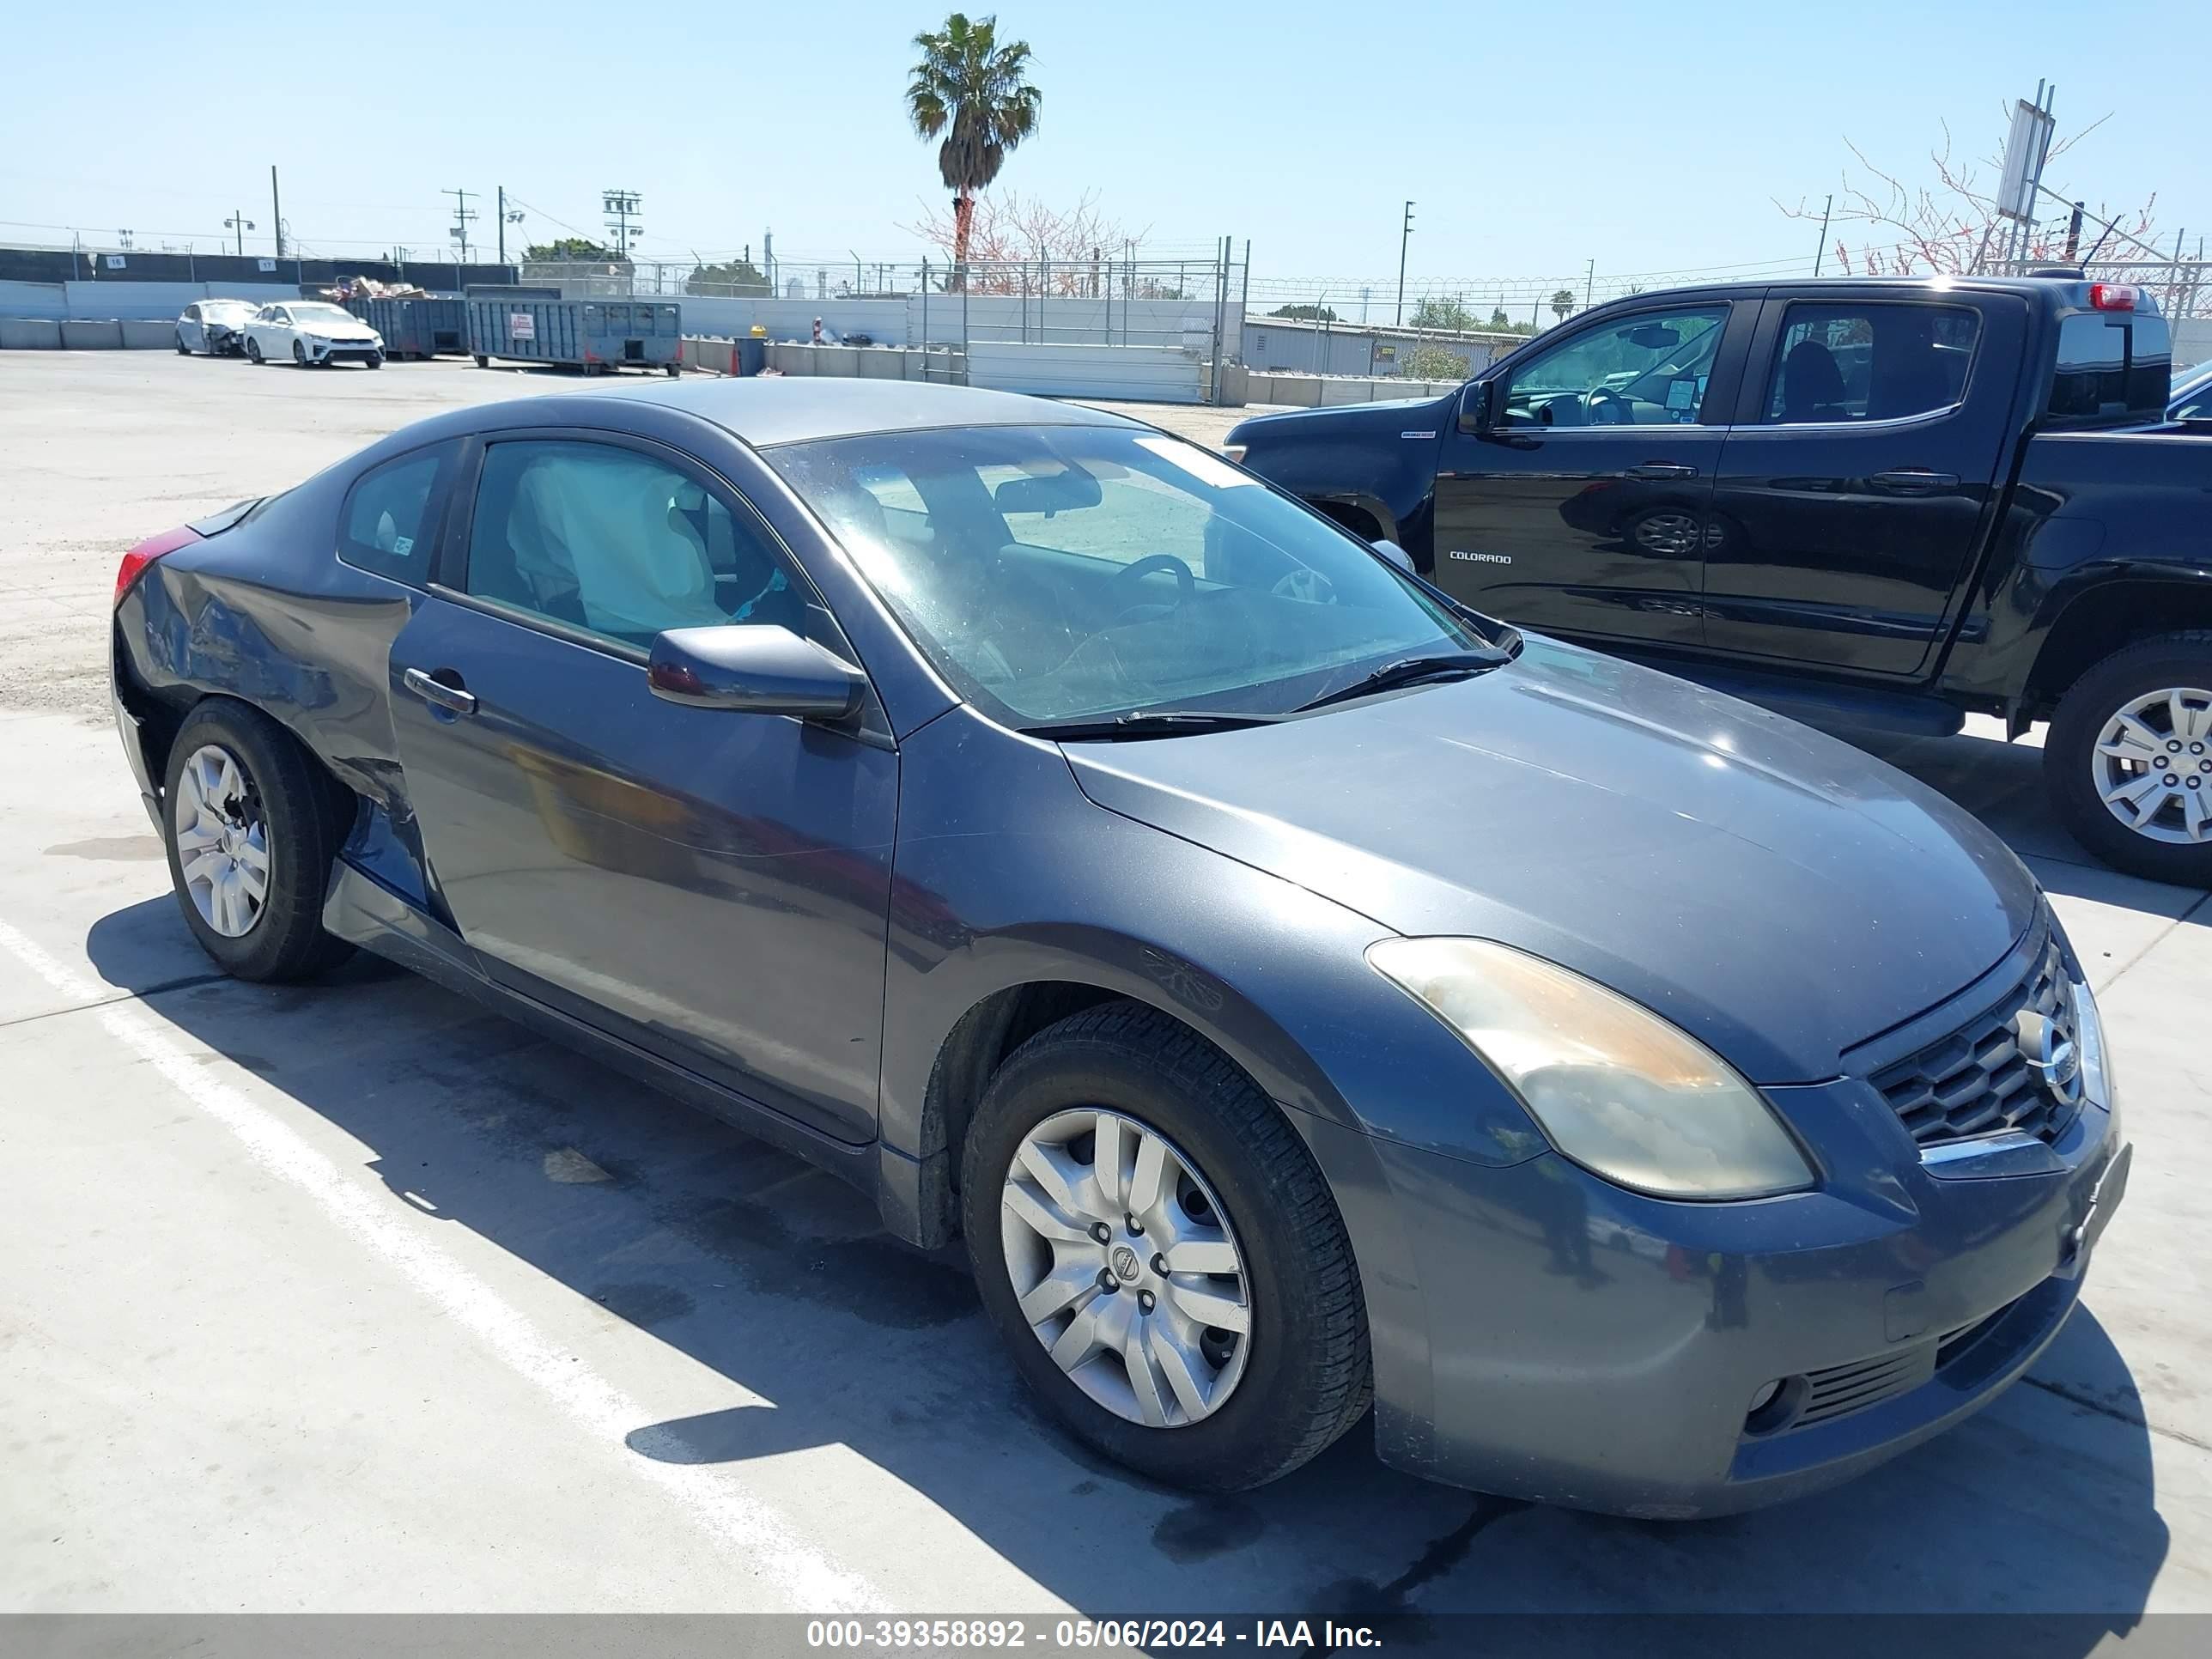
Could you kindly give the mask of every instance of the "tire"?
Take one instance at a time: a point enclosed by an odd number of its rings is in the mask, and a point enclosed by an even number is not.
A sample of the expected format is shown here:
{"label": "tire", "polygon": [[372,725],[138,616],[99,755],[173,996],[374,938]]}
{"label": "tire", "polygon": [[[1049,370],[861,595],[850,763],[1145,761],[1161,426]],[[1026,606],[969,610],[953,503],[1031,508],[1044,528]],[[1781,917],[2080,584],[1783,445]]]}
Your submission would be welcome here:
{"label": "tire", "polygon": [[678,378],[682,372],[680,364],[671,363],[665,366],[665,374],[670,378]]}
{"label": "tire", "polygon": [[[2063,696],[2045,738],[2045,782],[2061,822],[2083,845],[2118,869],[2153,880],[2212,888],[2212,713],[2203,701],[2212,697],[2212,630],[2191,630],[2142,640],[2112,654],[2086,672]],[[2183,726],[2167,699],[2156,699],[2137,721],[2149,734],[2145,750],[2175,769],[2159,775],[2176,779],[2175,793],[2160,790],[2159,805],[2142,808],[2148,821],[2142,829],[2124,822],[2103,799],[2102,787],[2153,769],[2099,752],[2105,731],[2133,706],[2168,690],[2203,695],[2182,699]],[[2191,800],[2202,797],[2196,826],[2190,825]]]}
{"label": "tire", "polygon": [[303,344],[296,339],[292,343],[291,353],[295,367],[304,369],[308,367],[308,360]]}
{"label": "tire", "polygon": [[266,361],[257,340],[248,337],[245,349],[247,358],[255,366],[263,366]]}
{"label": "tire", "polygon": [[190,348],[180,337],[176,344],[177,354],[189,357],[192,353]]}
{"label": "tire", "polygon": [[[1371,1397],[1369,1340],[1361,1290],[1346,1234],[1329,1190],[1291,1125],[1243,1072],[1211,1044],[1156,1010],[1116,1002],[1076,1014],[1030,1037],[995,1073],[975,1113],[963,1150],[963,1224],[981,1297],[1024,1381],[1061,1424],[1096,1450],[1164,1484],[1215,1493],[1268,1483],[1317,1455],[1364,1415]],[[1020,1269],[1037,1289],[1047,1263],[1085,1282],[1079,1308],[1097,1304],[1103,1318],[1151,1319],[1183,1309],[1179,1285],[1213,1291],[1234,1281],[1188,1274],[1136,1279],[1116,1261],[1125,1243],[1146,1248],[1125,1222],[1098,1246],[1105,1273],[1123,1273],[1115,1291],[1088,1288],[1090,1238],[1079,1233],[1054,1246],[1018,1230],[1028,1224],[1001,1204],[1025,1138],[1100,1108],[1164,1139],[1200,1189],[1174,1216],[1219,1217],[1231,1256],[1238,1260],[1249,1324],[1241,1356],[1213,1373],[1211,1388],[1231,1382],[1195,1419],[1152,1426],[1106,1404],[1061,1368],[1023,1309],[1013,1258],[1035,1248]],[[1135,1405],[1134,1373],[1110,1352],[1093,1359],[1092,1388],[1119,1376],[1119,1392]],[[1200,1345],[1211,1362],[1224,1333],[1209,1329]],[[1164,1370],[1154,1379],[1155,1399],[1166,1401]],[[1122,1167],[1135,1167],[1127,1142]]]}
{"label": "tire", "polygon": [[371,369],[380,369],[384,365],[385,358],[382,355],[372,353],[366,359],[366,366]]}
{"label": "tire", "polygon": [[[199,704],[184,722],[171,749],[163,797],[163,837],[175,893],[186,925],[215,964],[234,977],[254,981],[289,981],[311,978],[350,955],[351,947],[323,931],[320,920],[325,887],[345,828],[330,788],[291,737],[266,716],[241,703],[217,698]],[[225,912],[219,900],[210,917],[187,878],[180,840],[210,822],[191,811],[196,786],[186,784],[185,770],[210,751],[230,760],[243,789],[236,817],[260,829],[264,891],[257,910],[240,929],[222,925]],[[211,799],[213,792],[202,787],[197,798]]]}

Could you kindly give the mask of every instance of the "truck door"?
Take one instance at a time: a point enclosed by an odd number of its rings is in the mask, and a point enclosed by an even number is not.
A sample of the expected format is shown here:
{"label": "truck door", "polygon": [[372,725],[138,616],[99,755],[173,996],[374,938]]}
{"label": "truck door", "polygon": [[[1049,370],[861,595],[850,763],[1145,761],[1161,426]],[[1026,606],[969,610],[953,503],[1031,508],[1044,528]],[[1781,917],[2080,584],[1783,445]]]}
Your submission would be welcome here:
{"label": "truck door", "polygon": [[1803,290],[1765,301],[1714,498],[1706,556],[1705,646],[1715,653],[1774,658],[1884,675],[1909,676],[1928,668],[1996,493],[2027,318],[2022,302],[1999,295],[1948,301],[1869,299],[1863,289]]}
{"label": "truck door", "polygon": [[1434,579],[1456,598],[1512,623],[1593,640],[1657,642],[1693,647],[1701,641],[1702,567],[1713,484],[1758,301],[1676,300],[1559,330],[1559,337],[1486,383],[1487,417],[1472,432],[1464,418],[1445,436],[1435,492]]}

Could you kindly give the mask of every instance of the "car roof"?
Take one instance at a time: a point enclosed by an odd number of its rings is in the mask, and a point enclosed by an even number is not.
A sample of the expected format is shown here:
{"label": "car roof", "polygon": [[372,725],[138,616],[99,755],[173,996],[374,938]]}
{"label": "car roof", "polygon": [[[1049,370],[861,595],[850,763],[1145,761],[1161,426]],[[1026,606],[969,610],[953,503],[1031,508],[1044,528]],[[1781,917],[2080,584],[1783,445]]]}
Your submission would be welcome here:
{"label": "car roof", "polygon": [[756,447],[878,432],[997,425],[1071,424],[1140,428],[1143,423],[1075,404],[986,389],[863,379],[771,376],[640,381],[606,387],[594,395],[663,405],[714,422]]}

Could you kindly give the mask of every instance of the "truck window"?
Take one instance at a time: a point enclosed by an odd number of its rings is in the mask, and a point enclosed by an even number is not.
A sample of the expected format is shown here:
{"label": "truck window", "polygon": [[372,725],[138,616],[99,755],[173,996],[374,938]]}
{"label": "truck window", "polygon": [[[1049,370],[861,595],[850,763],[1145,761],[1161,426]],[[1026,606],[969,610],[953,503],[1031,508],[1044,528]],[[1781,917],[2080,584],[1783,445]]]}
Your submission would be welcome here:
{"label": "truck window", "polygon": [[1537,355],[1514,372],[1504,399],[1507,424],[1555,427],[1630,424],[1699,424],[1714,355],[1724,332],[1729,308],[1715,306],[1638,314],[1585,330]]}
{"label": "truck window", "polygon": [[1800,302],[1789,306],[1771,367],[1763,421],[1771,424],[1850,422],[1905,418],[1951,407],[1962,399],[1978,332],[1979,315],[1969,308],[1919,304]]}
{"label": "truck window", "polygon": [[2073,314],[2062,319],[2048,411],[2055,418],[2081,418],[2133,416],[2156,419],[2166,402],[2171,374],[2170,331],[2164,319],[2149,313],[2090,312]]}

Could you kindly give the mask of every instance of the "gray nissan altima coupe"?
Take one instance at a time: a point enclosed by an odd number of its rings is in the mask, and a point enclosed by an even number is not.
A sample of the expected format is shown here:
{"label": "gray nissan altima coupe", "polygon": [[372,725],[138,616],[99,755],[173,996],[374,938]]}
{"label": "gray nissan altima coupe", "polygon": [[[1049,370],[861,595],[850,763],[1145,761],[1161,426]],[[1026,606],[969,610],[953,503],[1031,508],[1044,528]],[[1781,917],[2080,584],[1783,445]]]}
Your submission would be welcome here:
{"label": "gray nissan altima coupe", "polygon": [[1855,750],[1753,707],[1462,610],[1405,567],[1208,452],[1116,415],[981,391],[828,380],[742,380],[532,398],[449,413],[400,431],[290,490],[140,544],[118,574],[112,682],[125,748],[168,852],[183,922],[223,969],[255,981],[306,978],[357,946],[410,966],[846,1176],[916,1246],[960,1237],[1014,1368],[1076,1437],[1151,1477],[1203,1490],[1253,1486],[1307,1461],[1368,1413],[1386,1462],[1462,1486],[1644,1516],[1702,1516],[1844,1480],[1961,1419],[2025,1370],[2065,1321],[2128,1169],[2100,1024],[2079,960],[2021,862],[1952,803]]}

